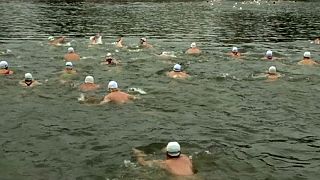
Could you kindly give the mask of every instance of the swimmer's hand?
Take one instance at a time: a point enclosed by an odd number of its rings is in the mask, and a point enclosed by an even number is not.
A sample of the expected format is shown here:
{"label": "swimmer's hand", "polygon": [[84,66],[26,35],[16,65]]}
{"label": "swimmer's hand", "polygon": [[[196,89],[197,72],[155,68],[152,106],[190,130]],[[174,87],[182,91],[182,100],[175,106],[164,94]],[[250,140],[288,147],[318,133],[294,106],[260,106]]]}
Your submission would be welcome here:
{"label": "swimmer's hand", "polygon": [[110,99],[105,99],[99,103],[99,105],[103,105],[110,102]]}

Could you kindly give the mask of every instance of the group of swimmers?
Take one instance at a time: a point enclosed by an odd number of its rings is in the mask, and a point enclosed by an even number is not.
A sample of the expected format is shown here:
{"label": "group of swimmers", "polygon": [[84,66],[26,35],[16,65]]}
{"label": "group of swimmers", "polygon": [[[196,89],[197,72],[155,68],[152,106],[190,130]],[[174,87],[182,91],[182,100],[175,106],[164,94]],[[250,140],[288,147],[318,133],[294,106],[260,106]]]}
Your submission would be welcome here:
{"label": "group of swimmers", "polygon": [[[178,142],[168,142],[166,149],[166,160],[145,160],[146,154],[142,151],[134,148],[133,152],[139,164],[147,166],[156,166],[165,169],[173,175],[186,176],[194,175],[195,171],[192,162],[192,158],[182,154],[180,146]],[[101,104],[112,102],[117,103],[124,103],[138,98],[120,90],[116,81],[110,81],[108,84],[108,88],[109,92],[100,103]],[[77,74],[73,67],[73,62],[80,60],[80,55],[76,53],[72,47],[69,47],[64,58],[66,62],[64,71],[64,75],[72,75]],[[93,76],[86,76],[84,83],[79,86],[79,89],[83,92],[94,91],[101,87],[97,84],[95,84]],[[167,76],[171,78],[185,79],[191,76],[183,71],[180,64],[175,64],[171,72],[167,72]],[[24,79],[20,83],[22,86],[31,87],[41,84],[33,78],[32,73],[26,73]],[[297,63],[300,65],[317,65],[318,63],[311,59],[311,52],[305,52],[302,60]],[[9,67],[8,61],[0,61],[0,74],[5,75],[10,75],[14,73]],[[281,76],[277,71],[276,66],[271,66],[266,74],[265,74],[268,79],[275,80]],[[117,65],[121,62],[112,57],[111,53],[108,53],[104,60],[100,63],[104,65]],[[64,36],[56,38],[50,36],[48,39],[50,45],[59,46],[66,43]],[[200,49],[197,46],[195,42],[193,42],[185,53],[189,55],[198,55],[202,53]],[[102,44],[102,37],[99,33],[89,38],[89,46],[99,45]],[[231,57],[238,58],[242,58],[244,57],[239,51],[238,47],[233,47],[230,53],[228,53]],[[153,48],[153,46],[147,42],[147,38],[140,38],[139,48]],[[120,36],[115,43],[115,47],[120,48],[126,48],[123,36]],[[264,59],[271,61],[276,60],[281,58],[274,57],[272,51],[268,50],[265,55]],[[161,56],[167,56],[168,54],[162,52]],[[314,42],[320,44],[320,40],[318,39]]]}

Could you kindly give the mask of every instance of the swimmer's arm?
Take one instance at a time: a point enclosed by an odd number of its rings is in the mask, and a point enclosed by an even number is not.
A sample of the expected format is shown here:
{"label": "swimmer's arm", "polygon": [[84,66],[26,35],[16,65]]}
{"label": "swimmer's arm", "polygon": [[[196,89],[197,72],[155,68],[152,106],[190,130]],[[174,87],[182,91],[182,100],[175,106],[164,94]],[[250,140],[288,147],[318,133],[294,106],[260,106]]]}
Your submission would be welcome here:
{"label": "swimmer's arm", "polygon": [[128,95],[128,99],[133,100],[140,99],[137,97],[132,95]]}
{"label": "swimmer's arm", "polygon": [[110,102],[111,100],[107,97],[106,96],[103,100],[103,101],[100,102],[100,105],[102,105]]}
{"label": "swimmer's arm", "polygon": [[124,46],[120,43],[118,41],[116,44],[116,47],[121,48]]}
{"label": "swimmer's arm", "polygon": [[301,65],[305,64],[303,62],[305,61],[302,60],[300,61],[296,64]]}
{"label": "swimmer's arm", "polygon": [[257,75],[253,75],[252,73],[251,77],[255,79],[264,78],[268,77],[268,73],[267,75],[268,72],[264,73],[262,73]]}
{"label": "swimmer's arm", "polygon": [[57,39],[59,43],[63,43],[65,39],[65,36],[61,36]]}
{"label": "swimmer's arm", "polygon": [[24,81],[24,80],[20,81],[19,80],[19,84],[23,86],[27,86]]}
{"label": "swimmer's arm", "polygon": [[146,160],[143,158],[147,156],[144,152],[137,149],[133,148],[133,152],[135,157],[136,157],[139,164],[143,166],[147,166],[152,167],[157,166],[163,168],[165,167],[163,161],[161,160]]}
{"label": "swimmer's arm", "polygon": [[116,60],[115,58],[114,62],[117,66],[118,65],[121,63],[121,60]]}

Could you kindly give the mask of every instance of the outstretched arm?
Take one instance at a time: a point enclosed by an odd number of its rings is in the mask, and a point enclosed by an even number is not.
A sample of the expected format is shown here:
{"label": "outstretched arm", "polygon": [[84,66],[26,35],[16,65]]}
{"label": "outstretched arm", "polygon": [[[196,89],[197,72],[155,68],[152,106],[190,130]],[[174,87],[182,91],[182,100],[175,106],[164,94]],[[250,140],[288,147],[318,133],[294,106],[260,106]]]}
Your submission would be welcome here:
{"label": "outstretched arm", "polygon": [[139,97],[131,95],[130,95],[127,97],[131,100],[135,100],[140,98]]}
{"label": "outstretched arm", "polygon": [[133,153],[135,157],[136,157],[139,164],[143,166],[147,166],[151,167],[155,166],[164,167],[163,162],[162,160],[146,160],[143,158],[147,156],[143,151],[133,148]]}
{"label": "outstretched arm", "polygon": [[100,106],[101,105],[105,104],[111,101],[108,97],[106,97],[100,102]]}

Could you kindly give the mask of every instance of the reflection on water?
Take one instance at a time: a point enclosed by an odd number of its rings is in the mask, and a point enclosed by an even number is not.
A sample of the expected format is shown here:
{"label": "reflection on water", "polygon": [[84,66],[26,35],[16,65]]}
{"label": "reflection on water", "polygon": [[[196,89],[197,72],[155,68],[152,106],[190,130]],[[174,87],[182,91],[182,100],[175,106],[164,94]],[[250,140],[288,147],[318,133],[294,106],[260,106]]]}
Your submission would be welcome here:
{"label": "reflection on water", "polygon": [[[205,179],[318,179],[319,153],[319,67],[302,67],[296,65],[305,51],[311,51],[313,59],[320,60],[318,46],[309,42],[320,34],[319,3],[291,2],[244,4],[232,2],[172,1],[151,2],[83,1],[31,1],[0,1],[0,60],[7,60],[16,74],[1,78],[0,85],[1,104],[0,137],[1,150],[0,173],[2,179],[118,179],[168,179],[168,174],[157,169],[145,169],[138,166],[125,166],[124,160],[136,161],[131,157],[131,147],[138,147],[144,150],[154,159],[164,158],[160,150],[169,141],[176,140],[180,142],[185,153],[192,155],[200,176]],[[140,94],[141,100],[124,105],[87,106],[78,102],[79,92],[77,87],[87,75],[93,75],[102,88],[93,96],[99,99],[105,95],[107,81],[112,80],[118,81],[120,88],[126,90],[133,87],[143,89],[147,94]],[[82,58],[80,62],[73,64],[80,76],[71,84],[60,84],[59,77],[64,67],[63,55],[67,52],[67,47],[52,47],[47,45],[48,35],[65,35]],[[188,80],[171,80],[164,75],[176,63],[180,63],[192,77]],[[274,64],[280,73],[286,75],[279,80],[274,82],[251,78],[267,69]],[[20,88],[17,84],[26,72],[31,72],[43,85],[33,89]],[[121,66],[113,67],[101,66],[100,63],[109,51],[122,62]],[[196,42],[205,54],[195,57],[183,55],[192,42]],[[88,48],[89,37],[99,32],[103,35],[104,45]],[[235,45],[246,55],[243,61],[233,59],[225,55]],[[112,44],[120,34],[124,35],[126,44],[132,48],[117,51]],[[155,50],[140,50],[136,49],[140,37],[147,37]],[[260,59],[269,48],[278,57],[283,57],[281,61],[267,62]],[[161,58],[157,55],[164,51],[174,52],[175,58]]]}

